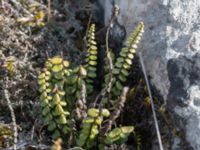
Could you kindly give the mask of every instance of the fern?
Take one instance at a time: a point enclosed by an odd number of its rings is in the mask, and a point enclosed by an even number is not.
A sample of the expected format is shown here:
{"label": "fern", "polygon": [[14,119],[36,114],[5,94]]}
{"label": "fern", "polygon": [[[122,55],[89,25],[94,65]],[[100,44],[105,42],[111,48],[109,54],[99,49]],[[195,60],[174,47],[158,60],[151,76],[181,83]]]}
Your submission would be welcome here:
{"label": "fern", "polygon": [[114,83],[112,91],[113,96],[115,96],[115,97],[120,95],[122,90],[124,86],[124,84],[127,80],[128,75],[131,68],[133,59],[136,52],[137,45],[139,42],[141,38],[144,28],[144,27],[143,23],[140,23],[136,28],[135,30],[127,40],[125,44],[125,47],[121,49],[120,55],[116,60],[113,71],[113,77]]}
{"label": "fern", "polygon": [[97,52],[98,54],[95,38],[95,26],[96,25],[92,24],[89,30],[87,40],[87,48],[88,48],[86,61],[87,65],[86,63],[85,67],[87,71],[86,84],[88,94],[91,94],[93,91],[94,85],[93,87],[94,79],[95,79],[97,75],[96,70],[97,72]]}
{"label": "fern", "polygon": [[77,118],[76,116],[77,119],[81,119],[85,117],[86,115],[86,108],[87,110],[86,101],[86,96],[87,94],[86,89],[85,80],[84,80],[87,74],[87,73],[84,67],[82,66],[80,66],[78,72],[77,71],[78,75],[77,80],[76,86],[77,84],[77,90],[75,94],[76,100],[77,98],[76,105],[76,114]]}
{"label": "fern", "polygon": [[92,108],[87,111],[88,117],[83,120],[83,127],[80,135],[77,142],[78,146],[83,147],[87,149],[92,147],[93,146],[95,142],[94,141],[97,136],[99,133],[99,127],[101,124],[103,120],[103,117],[108,117],[110,114],[108,110],[106,109],[102,109],[101,111],[95,108]]}
{"label": "fern", "polygon": [[122,126],[124,127],[115,128],[108,133],[105,139],[105,143],[108,144],[118,143],[116,142],[120,143],[124,143],[127,139],[127,138],[132,131],[133,133],[133,129],[135,129],[131,126]]}
{"label": "fern", "polygon": [[[83,148],[88,149],[98,146],[102,148],[111,144],[122,143],[126,141],[129,135],[134,130],[133,126],[124,126],[113,128],[113,123],[118,117],[124,106],[128,89],[124,87],[131,68],[138,42],[141,38],[144,26],[141,22],[136,28],[135,32],[128,39],[118,58],[111,58],[116,59],[113,72],[106,70],[107,74],[105,77],[105,87],[109,84],[108,77],[111,72],[113,77],[112,99],[115,100],[112,107],[106,108],[102,105],[102,101],[99,102],[95,100],[96,106],[99,108],[87,108],[91,107],[89,102],[94,103],[94,98],[88,97],[94,93],[94,81],[97,75],[97,54],[98,52],[95,39],[95,26],[93,23],[89,30],[87,40],[87,49],[86,64],[82,66],[71,65],[68,61],[63,60],[61,57],[57,56],[48,59],[42,73],[38,76],[39,90],[41,94],[40,99],[42,114],[44,118],[44,123],[48,125],[48,129],[52,134],[52,138],[55,139],[62,137],[69,139],[68,145],[77,145]],[[108,102],[112,100],[106,94],[101,97]],[[110,50],[109,54],[113,54]],[[107,120],[103,119],[107,118]]]}
{"label": "fern", "polygon": [[142,138],[141,140],[141,135],[138,133],[134,133],[135,138],[137,146],[137,150],[140,150],[141,148],[142,143],[141,142]]}
{"label": "fern", "polygon": [[55,139],[61,136],[61,132],[62,134],[66,134],[68,131],[67,123],[68,125],[67,118],[70,113],[64,108],[67,106],[67,101],[65,100],[64,79],[65,78],[63,78],[66,73],[67,67],[69,66],[69,62],[67,61],[63,61],[62,58],[58,57],[53,57],[55,58],[49,59],[46,63],[46,67],[43,72],[39,76],[39,82],[41,95],[40,97],[42,109],[42,113],[44,117],[44,122],[49,125],[48,126],[48,130],[52,132],[54,132],[53,133],[52,137]]}
{"label": "fern", "polygon": [[68,111],[72,111],[75,107],[76,100],[81,98],[81,88],[82,84],[85,84],[85,82],[84,80],[87,74],[87,73],[84,67],[82,66],[78,66],[80,67],[71,68],[73,69],[68,69],[68,71],[65,77],[65,89],[66,93],[65,96],[68,101],[69,105],[68,109],[70,110]]}

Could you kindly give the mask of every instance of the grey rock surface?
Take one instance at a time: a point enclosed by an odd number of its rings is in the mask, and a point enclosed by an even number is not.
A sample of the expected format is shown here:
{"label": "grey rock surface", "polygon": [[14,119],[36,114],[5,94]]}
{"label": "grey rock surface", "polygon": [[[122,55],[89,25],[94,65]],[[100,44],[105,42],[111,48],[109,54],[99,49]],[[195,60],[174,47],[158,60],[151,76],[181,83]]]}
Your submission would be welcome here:
{"label": "grey rock surface", "polygon": [[[200,0],[125,0],[116,0],[116,2],[120,8],[119,22],[125,26],[128,34],[132,31],[138,22],[143,21],[145,25],[145,31],[142,43],[138,49],[141,50],[144,57],[146,66],[148,73],[151,77],[151,82],[160,92],[164,99],[168,109],[171,112],[178,127],[184,131],[185,135],[185,139],[188,143],[188,149],[200,150],[200,144],[199,140],[200,132],[200,53]],[[99,0],[104,9],[105,14],[104,21],[107,25],[111,12],[111,4],[109,0]],[[175,146],[174,150],[183,148]]]}

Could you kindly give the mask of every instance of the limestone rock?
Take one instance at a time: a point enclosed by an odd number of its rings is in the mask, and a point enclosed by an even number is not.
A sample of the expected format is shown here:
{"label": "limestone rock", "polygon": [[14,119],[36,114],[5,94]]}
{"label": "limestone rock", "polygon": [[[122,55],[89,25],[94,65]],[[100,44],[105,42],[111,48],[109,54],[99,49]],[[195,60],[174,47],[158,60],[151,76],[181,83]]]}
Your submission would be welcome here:
{"label": "limestone rock", "polygon": [[[119,22],[125,26],[128,34],[130,33],[138,22],[143,21],[145,25],[145,32],[143,38],[143,40],[140,45],[139,50],[141,50],[145,60],[145,63],[148,73],[151,77],[151,83],[159,90],[165,101],[168,109],[172,114],[176,123],[185,133],[185,139],[190,145],[188,149],[200,150],[200,144],[199,140],[200,130],[200,53],[200,0],[125,0],[116,0],[116,2],[120,8]],[[107,0],[99,0],[104,9],[105,15],[104,19],[105,25],[108,21],[111,13],[111,3]],[[182,149],[180,147],[173,149]]]}

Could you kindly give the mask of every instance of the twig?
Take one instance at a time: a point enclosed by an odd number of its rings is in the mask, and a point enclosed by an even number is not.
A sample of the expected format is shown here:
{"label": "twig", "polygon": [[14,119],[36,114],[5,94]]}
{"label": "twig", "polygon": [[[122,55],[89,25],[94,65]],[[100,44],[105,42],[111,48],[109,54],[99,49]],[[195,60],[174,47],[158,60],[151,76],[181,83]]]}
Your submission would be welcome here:
{"label": "twig", "polygon": [[126,96],[129,90],[129,87],[124,87],[122,93],[120,97],[117,101],[113,107],[114,109],[114,111],[112,112],[107,125],[106,126],[107,129],[106,130],[107,133],[112,127],[113,123],[119,116],[123,108],[126,101]]}
{"label": "twig", "polygon": [[119,7],[115,4],[113,2],[112,15],[107,29],[106,36],[106,49],[107,59],[109,66],[109,80],[107,88],[107,91],[109,95],[110,96],[108,96],[110,100],[111,96],[112,95],[110,95],[112,87],[113,77],[112,79],[113,64],[110,52],[109,51],[109,35],[111,28],[112,30],[114,20],[115,20],[119,12]]}
{"label": "twig", "polygon": [[16,147],[18,134],[17,128],[16,119],[14,111],[11,103],[9,93],[7,89],[8,89],[8,77],[6,77],[6,81],[4,91],[5,98],[7,102],[11,115],[13,127],[14,136],[14,140],[13,149],[16,150],[17,150],[17,145]]}
{"label": "twig", "polygon": [[31,141],[33,141],[35,130],[35,124],[37,120],[37,118],[34,122],[31,132],[31,136],[30,137]]}
{"label": "twig", "polygon": [[50,21],[51,17],[51,0],[48,0],[48,23]]}
{"label": "twig", "polygon": [[158,124],[158,122],[156,114],[153,100],[151,91],[148,78],[147,76],[145,67],[143,59],[141,52],[139,52],[139,55],[140,61],[144,75],[147,86],[147,88],[151,102],[151,105],[153,116],[156,129],[157,136],[159,144],[159,146],[160,150],[164,150],[163,148],[161,136]]}
{"label": "twig", "polygon": [[[119,12],[119,7],[115,4],[113,2],[112,15],[107,29],[106,36],[106,54],[108,55],[106,55],[109,67],[109,81],[108,83],[101,91],[97,96],[93,104],[96,105],[97,101],[103,99],[108,92],[108,98],[111,99],[111,93],[113,78],[112,79],[113,72],[112,74],[113,68],[113,64],[111,56],[109,49],[109,35],[111,28],[112,30],[114,20],[115,20]],[[98,106],[101,107],[101,105]]]}

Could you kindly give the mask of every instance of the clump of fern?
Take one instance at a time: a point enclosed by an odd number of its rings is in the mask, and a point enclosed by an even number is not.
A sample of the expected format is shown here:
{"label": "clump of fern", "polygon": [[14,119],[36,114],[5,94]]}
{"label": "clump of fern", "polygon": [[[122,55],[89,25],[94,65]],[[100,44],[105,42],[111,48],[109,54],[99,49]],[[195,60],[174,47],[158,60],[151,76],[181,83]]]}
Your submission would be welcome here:
{"label": "clump of fern", "polygon": [[[38,77],[38,81],[40,88],[39,90],[41,94],[40,101],[44,122],[48,127],[48,129],[52,134],[53,139],[63,138],[63,141],[69,141],[65,144],[69,147],[78,146],[87,149],[91,149],[95,147],[102,149],[109,145],[118,143],[119,144],[124,143],[127,139],[129,135],[133,132],[134,128],[133,126],[123,126],[112,128],[115,121],[119,116],[124,106],[128,89],[126,86],[127,77],[129,76],[137,46],[142,36],[144,26],[141,22],[136,28],[136,29],[127,41],[126,40],[125,46],[121,51],[119,56],[114,63],[114,68],[112,72],[107,72],[108,75],[105,75],[105,82],[102,91],[95,97],[93,96],[95,91],[94,82],[97,76],[97,53],[98,55],[97,44],[95,38],[95,26],[93,23],[88,31],[87,44],[87,54],[85,62],[86,64],[78,66],[70,63],[59,56],[57,56],[48,59],[43,70]],[[111,73],[113,78],[112,83],[112,96],[108,98],[108,93],[106,88],[110,81],[107,78]],[[103,102],[104,98],[108,101]]]}

